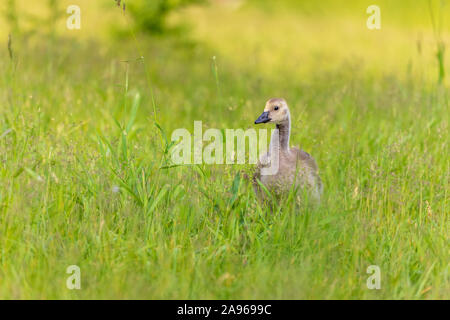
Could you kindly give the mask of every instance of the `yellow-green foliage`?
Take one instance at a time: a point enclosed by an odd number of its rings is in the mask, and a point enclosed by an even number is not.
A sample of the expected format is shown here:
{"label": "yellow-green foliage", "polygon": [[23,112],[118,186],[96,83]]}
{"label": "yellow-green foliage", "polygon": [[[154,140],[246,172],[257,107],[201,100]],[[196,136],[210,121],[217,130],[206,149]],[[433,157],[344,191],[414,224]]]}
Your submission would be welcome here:
{"label": "yellow-green foliage", "polygon": [[[20,34],[11,29],[4,17],[0,24],[0,101],[0,298],[88,298],[255,298],[448,299],[450,290],[448,269],[449,185],[449,78],[438,84],[437,39],[432,27],[427,1],[379,1],[382,21],[381,30],[366,29],[368,1],[316,1],[300,2],[214,1],[212,5],[188,8],[169,17],[168,23],[188,22],[191,31],[179,37],[154,37],[131,34],[120,41],[110,35],[111,23],[129,27],[131,18],[111,1],[61,1],[61,8],[78,3],[82,10],[82,28],[78,31],[68,31],[62,18],[55,26],[55,37],[49,37],[46,27],[34,28],[30,15],[44,18],[49,12],[45,2],[17,1]],[[201,165],[162,170],[167,144],[155,121],[169,138],[173,129],[185,127],[192,132],[194,120],[202,120],[205,128],[250,128],[269,97],[282,96],[289,102],[293,121],[292,144],[300,146],[317,158],[325,188],[322,207],[298,209],[289,201],[272,211],[257,202],[251,187],[237,177],[238,171],[251,169],[247,166]],[[72,292],[66,288],[66,267],[77,264],[81,268],[82,290]],[[449,44],[449,3],[439,11],[438,2],[432,1],[436,19],[441,14],[444,18],[439,36],[444,44]],[[367,269],[371,264],[381,267],[381,290],[366,289]],[[8,34],[12,31],[12,61],[8,55]],[[450,66],[445,51],[441,60],[446,71]]]}

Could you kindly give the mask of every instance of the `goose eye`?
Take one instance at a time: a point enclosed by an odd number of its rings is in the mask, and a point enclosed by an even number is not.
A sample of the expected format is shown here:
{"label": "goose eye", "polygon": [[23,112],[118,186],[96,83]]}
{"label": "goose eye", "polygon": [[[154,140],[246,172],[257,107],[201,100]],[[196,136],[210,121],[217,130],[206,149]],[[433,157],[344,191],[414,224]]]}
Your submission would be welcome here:
{"label": "goose eye", "polygon": [[274,109],[275,111],[279,110],[279,106],[275,106]]}

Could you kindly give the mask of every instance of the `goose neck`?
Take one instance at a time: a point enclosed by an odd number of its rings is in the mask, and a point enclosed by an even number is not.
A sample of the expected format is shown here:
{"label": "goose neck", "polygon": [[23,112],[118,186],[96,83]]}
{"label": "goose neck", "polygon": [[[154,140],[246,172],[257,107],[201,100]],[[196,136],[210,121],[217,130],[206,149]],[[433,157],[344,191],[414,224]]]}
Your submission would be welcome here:
{"label": "goose neck", "polygon": [[281,150],[289,151],[289,147],[290,133],[291,127],[290,118],[287,119],[287,120],[281,123],[276,125],[277,130],[278,128],[279,134],[279,143]]}

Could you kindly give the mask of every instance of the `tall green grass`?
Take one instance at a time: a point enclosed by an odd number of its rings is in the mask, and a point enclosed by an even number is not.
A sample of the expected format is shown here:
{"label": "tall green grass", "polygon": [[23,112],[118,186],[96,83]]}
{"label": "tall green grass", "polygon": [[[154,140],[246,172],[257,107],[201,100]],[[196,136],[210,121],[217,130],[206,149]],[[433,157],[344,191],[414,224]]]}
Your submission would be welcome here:
{"label": "tall green grass", "polygon": [[[137,41],[88,41],[59,39],[50,56],[45,43],[21,45],[18,38],[15,52],[18,63],[9,60],[6,46],[1,50],[0,103],[0,297],[8,299],[144,298],[303,299],[315,298],[336,299],[446,299],[450,288],[448,269],[449,199],[448,120],[449,104],[447,87],[398,71],[373,73],[360,66],[371,61],[342,61],[333,68],[317,68],[305,77],[305,70],[266,68],[257,63],[241,64],[212,43],[178,39],[137,37]],[[226,128],[249,128],[262,110],[265,100],[282,94],[289,102],[293,119],[293,142],[317,158],[325,188],[324,199],[320,207],[299,209],[289,199],[273,212],[257,201],[252,189],[238,173],[252,170],[249,166],[211,166],[205,165],[164,168],[171,130],[183,127],[193,131],[193,120],[202,120],[205,127]],[[82,290],[72,292],[66,288],[66,267],[77,264],[81,268]],[[381,269],[381,290],[369,290],[366,286],[368,265],[378,265]],[[281,58],[272,48],[261,48],[275,59]],[[259,15],[249,15],[258,23]]]}

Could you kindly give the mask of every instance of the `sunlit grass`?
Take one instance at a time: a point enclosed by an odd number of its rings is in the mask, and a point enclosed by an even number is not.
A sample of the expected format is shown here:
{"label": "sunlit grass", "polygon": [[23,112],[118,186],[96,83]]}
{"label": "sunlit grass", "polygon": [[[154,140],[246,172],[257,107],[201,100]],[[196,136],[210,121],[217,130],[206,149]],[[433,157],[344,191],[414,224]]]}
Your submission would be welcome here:
{"label": "sunlit grass", "polygon": [[[0,297],[49,299],[98,298],[284,298],[417,299],[448,298],[449,173],[448,148],[448,82],[439,86],[433,33],[422,16],[413,29],[408,22],[383,20],[382,31],[365,30],[366,11],[356,14],[351,7],[345,9],[345,19],[329,13],[321,18],[314,9],[265,11],[263,7],[248,4],[235,11],[214,6],[192,9],[182,15],[193,27],[190,36],[162,38],[142,37],[114,40],[105,25],[97,29],[90,19],[101,15],[105,7],[89,6],[81,35],[63,32],[52,44],[42,35],[26,41],[18,35],[13,37],[14,60],[10,61],[6,43],[0,50],[0,177]],[[293,118],[293,142],[317,158],[326,189],[322,207],[299,210],[289,201],[272,213],[257,202],[251,187],[235,175],[246,166],[191,166],[162,170],[165,146],[155,119],[168,137],[174,129],[183,127],[193,131],[193,120],[202,120],[205,128],[250,128],[266,100],[273,96],[283,96],[289,101]],[[82,290],[70,292],[66,287],[66,269],[70,264],[82,267]],[[367,266],[379,265],[382,273],[381,290],[367,290]],[[119,24],[124,22],[121,12],[111,13]],[[417,36],[421,39],[421,50],[417,49]],[[151,88],[157,105],[153,108]]]}
{"label": "sunlit grass", "polygon": [[[365,11],[367,7],[362,1],[355,1],[353,6],[336,6],[337,2],[324,1],[316,4],[321,8],[313,8],[305,11],[288,9],[271,5],[270,10],[260,11],[245,5],[239,10],[222,7],[206,10],[200,7],[190,10],[196,37],[200,40],[212,45],[216,51],[236,63],[255,67],[258,73],[273,77],[277,73],[295,70],[295,74],[289,77],[308,77],[319,68],[323,70],[335,70],[347,62],[358,63],[358,68],[367,73],[372,73],[378,76],[392,72],[403,79],[412,75],[429,82],[438,78],[438,63],[436,59],[437,48],[427,1],[420,1],[410,10],[402,9],[403,5],[395,7],[392,2],[384,1],[378,4],[381,8],[381,30],[369,30],[366,26],[368,15]],[[441,18],[443,38],[448,40],[449,33],[446,24],[450,10],[444,10],[441,15],[438,7],[432,6],[435,19]],[[417,13],[418,8],[422,8],[419,20]],[[416,21],[416,25],[411,26],[411,21]],[[406,22],[403,26],[399,21]],[[448,69],[449,62],[445,62]]]}

